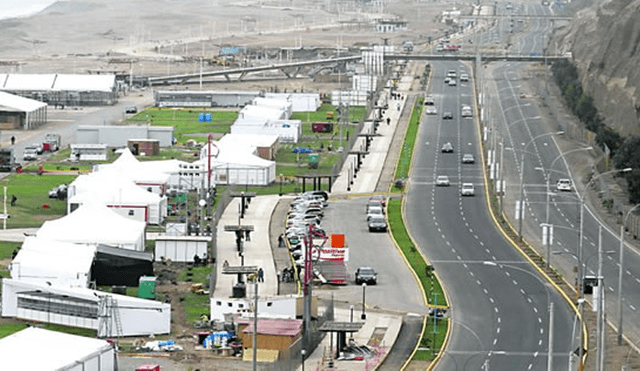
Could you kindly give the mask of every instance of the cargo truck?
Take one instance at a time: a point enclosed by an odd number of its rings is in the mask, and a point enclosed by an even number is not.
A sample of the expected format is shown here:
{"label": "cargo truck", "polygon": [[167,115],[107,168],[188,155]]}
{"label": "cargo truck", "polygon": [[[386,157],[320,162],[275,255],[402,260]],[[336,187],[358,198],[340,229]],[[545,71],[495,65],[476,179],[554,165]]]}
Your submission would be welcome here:
{"label": "cargo truck", "polygon": [[14,170],[16,166],[14,148],[0,148],[0,171],[5,172],[10,172]]}
{"label": "cargo truck", "polygon": [[43,143],[43,147],[44,151],[47,151],[52,152],[56,151],[60,148],[61,144],[61,135],[56,133],[47,133],[45,136]]}

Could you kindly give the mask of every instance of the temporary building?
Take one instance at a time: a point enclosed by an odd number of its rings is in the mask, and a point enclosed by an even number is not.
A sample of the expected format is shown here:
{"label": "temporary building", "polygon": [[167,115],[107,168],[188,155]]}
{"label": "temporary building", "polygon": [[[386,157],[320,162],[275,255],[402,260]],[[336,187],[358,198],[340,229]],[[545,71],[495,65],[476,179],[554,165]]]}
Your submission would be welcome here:
{"label": "temporary building", "polygon": [[146,166],[144,162],[139,161],[131,152],[129,148],[125,147],[121,152],[120,156],[111,164],[98,165],[94,166],[94,171],[110,171],[118,173],[134,182],[137,185],[153,193],[160,195],[165,195],[167,184],[171,175],[170,173],[161,171],[155,166]]}
{"label": "temporary building", "polygon": [[[170,333],[171,315],[171,304],[162,303],[158,301],[102,292],[85,288],[73,288],[42,285],[9,279],[2,279],[2,316],[62,325],[67,326],[96,330],[99,337],[131,336],[144,336],[166,334]],[[41,342],[35,342],[45,347],[49,344]]]}
{"label": "temporary building", "polygon": [[289,118],[285,110],[281,108],[267,107],[263,106],[251,105],[247,105],[239,112],[238,119],[241,120],[247,119],[266,120],[281,120]]}
{"label": "temporary building", "polygon": [[64,370],[70,370],[113,371],[118,369],[116,351],[113,344],[105,340],[96,339],[33,327],[29,327],[0,340],[0,359],[2,359],[2,368],[6,370],[39,370],[43,371]]}
{"label": "temporary building", "polygon": [[80,245],[69,242],[57,241],[31,236],[26,238],[20,250],[11,263],[9,268],[12,278],[20,281],[68,287],[88,287],[91,277],[91,269],[96,253],[96,247],[89,245]]}
{"label": "temporary building", "polygon": [[105,169],[101,171],[79,176],[69,185],[68,194],[68,213],[89,200],[99,201],[119,214],[132,220],[143,221],[149,224],[158,225],[162,223],[167,213],[166,206],[167,202],[166,198],[145,190],[113,169]]}
{"label": "temporary building", "polygon": [[280,142],[287,143],[297,143],[302,133],[302,129],[301,120],[237,120],[230,128],[231,134],[245,135],[250,134],[265,135],[269,136],[274,135],[279,136]]}
{"label": "temporary building", "polygon": [[285,100],[292,103],[292,112],[314,112],[321,106],[322,102],[319,94],[309,93],[266,93],[264,98],[274,99]]}
{"label": "temporary building", "polygon": [[31,129],[39,126],[47,122],[47,104],[42,102],[3,92],[0,91],[0,124],[6,129]]}
{"label": "temporary building", "polygon": [[[255,154],[255,148],[244,146],[239,147],[212,145],[211,150],[212,155],[210,159],[212,176],[216,184],[255,185],[268,185],[275,181],[276,175],[276,162],[262,159]],[[199,162],[206,168],[208,164],[209,159],[207,159],[209,145],[205,145],[201,153],[201,158]]]}
{"label": "temporary building", "polygon": [[196,255],[201,259],[207,257],[208,245],[211,238],[206,236],[175,236],[161,235],[156,238],[155,243],[155,261],[162,261],[163,259],[169,259],[174,262],[178,262],[193,263]]}
{"label": "temporary building", "polygon": [[254,154],[261,158],[268,160],[273,160],[279,147],[279,138],[277,135],[235,134],[226,134],[217,142],[219,147],[219,148],[226,149],[234,148],[235,149],[245,148],[247,152]]}
{"label": "temporary building", "polygon": [[252,103],[257,106],[269,107],[279,109],[284,111],[286,115],[286,120],[290,117],[293,112],[292,108],[293,106],[292,102],[286,100],[274,99],[264,98],[258,97],[253,100]]}
{"label": "temporary building", "polygon": [[145,247],[145,223],[128,219],[119,215],[111,209],[97,202],[87,202],[66,216],[55,220],[45,221],[41,228],[36,232],[36,236],[45,239],[85,244],[104,244],[132,250],[143,251]]}

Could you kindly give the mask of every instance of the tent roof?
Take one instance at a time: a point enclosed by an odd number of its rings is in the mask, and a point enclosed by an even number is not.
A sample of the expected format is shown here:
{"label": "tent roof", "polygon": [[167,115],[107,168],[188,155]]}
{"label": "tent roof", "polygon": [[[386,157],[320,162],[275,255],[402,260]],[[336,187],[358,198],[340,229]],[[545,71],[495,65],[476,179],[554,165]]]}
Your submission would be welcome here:
{"label": "tent roof", "polygon": [[81,205],[78,209],[63,217],[55,220],[45,221],[41,228],[36,232],[36,236],[59,241],[69,241],[79,243],[102,243],[107,244],[138,243],[144,234],[145,223],[129,219],[119,215],[102,204],[95,202],[88,202]]}
{"label": "tent roof", "polygon": [[251,117],[257,117],[267,119],[280,119],[285,111],[279,108],[261,106],[253,105],[246,105],[240,112],[238,118],[241,119],[245,119]]}
{"label": "tent roof", "polygon": [[115,75],[91,75],[69,74],[7,74],[5,79],[0,80],[0,89],[11,91],[26,91],[30,90],[39,91],[49,91],[53,90],[64,91],[101,91],[108,92],[112,91],[115,86]]}
{"label": "tent roof", "polygon": [[[218,147],[212,150],[213,154],[218,153],[217,157],[212,157],[212,167],[217,167],[229,165],[239,165],[263,167],[268,167],[274,165],[276,162],[263,159],[253,154],[255,146],[248,144],[243,144],[237,143],[234,145],[227,145],[223,147],[216,143],[211,143]],[[205,144],[202,149],[200,162],[206,161],[209,145]]]}
{"label": "tent roof", "polygon": [[128,148],[125,148],[117,159],[112,163],[99,166],[95,168],[98,172],[103,171],[114,173],[114,170],[118,175],[123,175],[130,180],[136,183],[144,182],[151,183],[168,183],[170,176],[170,172],[164,172],[156,165],[149,166],[147,163],[137,160]]}
{"label": "tent roof", "polygon": [[249,134],[225,134],[218,142],[219,148],[224,149],[228,147],[233,148],[238,146],[255,147],[264,147],[271,146],[278,141],[279,137],[278,135],[271,135]]}
{"label": "tent roof", "polygon": [[47,106],[47,104],[39,101],[30,99],[7,93],[0,91],[0,110],[7,111],[11,110],[15,111],[28,112],[32,112]]}
{"label": "tent roof", "polygon": [[93,198],[107,204],[115,203],[120,204],[124,203],[141,204],[155,204],[159,203],[161,199],[158,195],[147,191],[135,184],[132,180],[127,177],[123,177],[121,173],[114,168],[106,168],[100,171],[79,176],[72,184],[75,186],[76,194],[69,199],[72,201],[84,200]]}
{"label": "tent roof", "polygon": [[113,347],[107,341],[33,327],[29,327],[23,330],[6,337],[0,340],[0,357],[3,369],[12,370],[27,369],[40,370],[57,370],[74,365],[78,361],[98,352],[103,353]]}
{"label": "tent roof", "polygon": [[96,252],[96,247],[89,245],[80,245],[69,242],[54,241],[31,236],[26,238],[20,250],[11,264],[19,263],[19,268],[15,273],[12,269],[12,277],[19,280],[21,276],[28,276],[36,279],[40,278],[43,282],[47,280],[46,277],[51,277],[51,280],[64,280],[65,276],[71,281],[76,281],[78,273],[82,273],[89,274]]}

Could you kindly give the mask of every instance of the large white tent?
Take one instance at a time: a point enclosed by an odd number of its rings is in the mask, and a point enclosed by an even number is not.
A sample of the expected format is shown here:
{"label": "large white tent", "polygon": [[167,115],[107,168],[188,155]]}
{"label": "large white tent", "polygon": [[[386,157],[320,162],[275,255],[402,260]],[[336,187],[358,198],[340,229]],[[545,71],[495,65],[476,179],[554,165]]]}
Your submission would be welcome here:
{"label": "large white tent", "polygon": [[119,215],[111,209],[96,202],[88,202],[64,217],[54,220],[44,222],[41,228],[36,232],[36,236],[45,239],[85,244],[103,244],[132,250],[143,251],[145,247],[145,223],[128,219]]}
{"label": "large white tent", "polygon": [[160,195],[164,195],[171,176],[171,173],[161,171],[157,165],[146,166],[146,162],[139,161],[131,152],[127,146],[122,151],[120,156],[113,163],[94,166],[94,171],[114,171],[131,180],[137,185],[154,193]]}
{"label": "large white tent", "polygon": [[166,198],[150,192],[138,186],[132,181],[121,175],[114,169],[106,169],[101,171],[79,176],[69,185],[68,194],[68,212],[89,200],[98,200],[119,214],[132,220],[143,221],[149,224],[158,225],[162,223],[167,213],[166,206],[167,202]]}
{"label": "large white tent", "polygon": [[201,151],[201,157],[200,162],[206,170],[208,162],[207,156],[211,152],[212,155],[210,159],[211,163],[212,176],[216,184],[259,185],[270,185],[276,178],[276,162],[263,159],[254,154],[255,150],[255,146],[247,145],[238,146],[234,145],[225,145],[218,142],[218,144],[212,143],[210,152],[208,144],[205,145]]}
{"label": "large white tent", "polygon": [[[113,371],[118,369],[116,351],[114,345],[105,340],[96,339],[33,327],[29,327],[0,340],[0,359],[2,359],[2,369],[7,370],[39,370],[43,371],[64,370],[75,370]],[[36,355],[34,358],[34,348],[37,348]]]}
{"label": "large white tent", "polygon": [[91,279],[90,274],[91,268],[96,252],[96,245],[87,245],[64,242],[29,236],[25,240],[19,252],[10,265],[11,278],[21,281],[58,286],[75,287],[87,287]]}
{"label": "large white tent", "polygon": [[[73,288],[42,285],[9,279],[2,279],[2,316],[62,325],[96,330],[98,337],[133,336],[170,333],[171,319],[171,305],[157,301],[115,294],[84,288]],[[48,345],[43,343],[44,348]]]}

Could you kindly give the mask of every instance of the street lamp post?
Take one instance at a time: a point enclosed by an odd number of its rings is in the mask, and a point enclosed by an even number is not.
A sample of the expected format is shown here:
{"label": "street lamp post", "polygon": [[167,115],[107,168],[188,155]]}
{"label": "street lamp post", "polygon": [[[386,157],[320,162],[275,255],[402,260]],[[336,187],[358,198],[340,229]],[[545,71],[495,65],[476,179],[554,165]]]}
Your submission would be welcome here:
{"label": "street lamp post", "polygon": [[531,139],[524,147],[522,151],[521,159],[520,176],[520,194],[518,213],[519,224],[518,227],[518,235],[520,240],[522,240],[522,227],[524,215],[525,215],[524,210],[525,205],[524,198],[524,160],[527,147],[536,140],[542,137],[552,135],[559,135],[564,134],[564,131],[557,131],[559,132],[547,133],[541,134]]}
{"label": "street lamp post", "polygon": [[362,309],[361,318],[362,320],[366,320],[365,305],[365,299],[366,287],[366,283],[363,283],[362,286],[363,291]]}
{"label": "street lamp post", "polygon": [[280,196],[284,195],[283,194],[283,175],[281,172],[279,175],[280,181],[279,197]]}
{"label": "street lamp post", "polygon": [[[553,229],[549,222],[550,212],[550,196],[553,194],[550,190],[550,186],[551,172],[553,169],[555,162],[570,153],[585,150],[590,150],[594,147],[586,147],[584,148],[577,148],[560,154],[553,159],[547,171],[546,178],[546,217],[543,232],[543,245],[546,246],[546,259],[545,266],[547,270],[549,269],[551,257],[551,251],[552,235]],[[544,171],[541,167],[540,169]]]}
{"label": "street lamp post", "polygon": [[628,218],[631,214],[636,208],[640,207],[639,203],[632,208],[628,211],[622,223],[620,230],[620,242],[618,282],[617,305],[618,303],[618,328],[617,341],[618,345],[622,345],[623,325],[623,318],[622,295],[622,286],[623,270],[624,258],[623,260],[624,252],[624,232],[626,224]]}
{"label": "street lamp post", "polygon": [[[578,261],[582,261],[583,247],[583,235],[584,213],[584,206],[586,193],[593,182],[597,179],[605,175],[614,173],[623,172],[628,172],[632,171],[632,168],[625,168],[623,169],[617,169],[608,171],[600,174],[591,178],[589,182],[588,182],[582,195],[579,195],[580,201],[579,224],[578,249],[578,253],[577,255]],[[583,283],[581,280],[578,287],[579,291],[579,298],[583,298]]]}
{"label": "street lamp post", "polygon": [[301,351],[301,363],[302,371],[304,371],[305,367],[305,359],[306,351],[307,350],[303,349]]}

